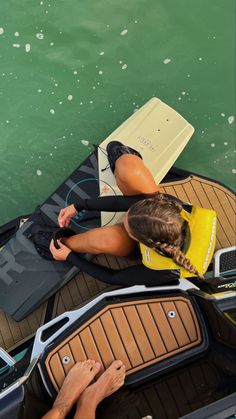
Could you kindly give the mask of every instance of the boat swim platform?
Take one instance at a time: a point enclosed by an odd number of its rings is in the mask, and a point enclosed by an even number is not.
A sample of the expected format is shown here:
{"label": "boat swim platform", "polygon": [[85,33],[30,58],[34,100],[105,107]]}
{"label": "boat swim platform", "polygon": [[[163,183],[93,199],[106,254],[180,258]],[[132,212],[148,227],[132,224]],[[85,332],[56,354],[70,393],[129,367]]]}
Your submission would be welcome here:
{"label": "boat swim platform", "polygon": [[[143,379],[144,368],[146,378],[160,370],[165,369],[202,352],[207,347],[208,343],[197,305],[193,301],[186,293],[182,292],[169,293],[165,292],[165,296],[160,296],[160,292],[150,291],[147,296],[128,294],[122,297],[105,298],[87,311],[81,316],[78,312],[78,319],[44,349],[40,364],[41,372],[51,394],[59,391],[67,374],[76,362],[90,358],[100,362],[101,366],[98,376],[116,359],[121,359],[126,367],[126,375],[131,383]],[[165,362],[171,357],[171,363]]]}
{"label": "boat swim platform", "polygon": [[[65,312],[79,307],[88,301],[101,293],[115,288],[99,281],[84,273],[80,272],[75,277],[56,293],[54,297],[49,300],[21,321],[17,322],[12,319],[0,309],[0,346],[9,352],[32,337],[33,337],[37,329],[46,322]],[[203,207],[215,209],[218,217],[216,250],[220,248],[229,247],[235,245],[236,227],[236,201],[234,193],[230,190],[217,182],[207,179],[197,175],[191,175],[182,179],[168,182],[161,184],[164,192],[171,194],[183,200]],[[99,255],[93,261],[117,269],[126,267],[136,263],[133,259],[113,257],[109,255]]]}

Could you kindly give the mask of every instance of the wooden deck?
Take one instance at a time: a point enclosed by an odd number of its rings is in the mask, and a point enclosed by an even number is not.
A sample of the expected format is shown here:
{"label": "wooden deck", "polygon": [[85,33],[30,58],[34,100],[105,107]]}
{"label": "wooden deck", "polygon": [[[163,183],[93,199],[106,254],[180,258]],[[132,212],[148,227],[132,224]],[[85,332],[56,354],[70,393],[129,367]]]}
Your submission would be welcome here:
{"label": "wooden deck", "polygon": [[121,359],[126,367],[126,376],[142,369],[201,344],[202,340],[200,329],[196,315],[191,303],[186,297],[163,297],[111,304],[100,311],[74,332],[48,354],[45,363],[49,377],[56,391],[60,389],[68,372],[77,361],[91,358],[101,363],[100,375],[115,359]]}
{"label": "wooden deck", "polygon": [[[212,208],[216,210],[218,218],[217,233],[217,249],[230,246],[235,245],[236,229],[236,204],[235,195],[225,187],[209,180],[194,175],[182,180],[163,184],[162,186],[165,192],[178,197],[182,200],[207,208]],[[56,294],[53,309],[52,307],[53,318],[67,310],[71,310],[78,307],[102,292],[113,288],[83,273],[80,273]],[[47,302],[40,307],[20,322],[16,322],[0,310],[0,346],[9,351],[10,351],[30,337],[34,335],[37,329],[44,323],[47,305]],[[98,263],[118,269],[136,263],[133,259],[116,258],[105,255],[101,255],[93,259]]]}

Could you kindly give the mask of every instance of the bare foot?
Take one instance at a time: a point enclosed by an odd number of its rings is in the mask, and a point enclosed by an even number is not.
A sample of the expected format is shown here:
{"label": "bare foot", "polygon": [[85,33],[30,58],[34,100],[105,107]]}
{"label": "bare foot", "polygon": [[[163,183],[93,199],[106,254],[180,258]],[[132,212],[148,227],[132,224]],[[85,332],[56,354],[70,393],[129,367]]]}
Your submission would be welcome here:
{"label": "bare foot", "polygon": [[68,413],[73,405],[78,399],[80,395],[88,385],[93,379],[98,372],[100,368],[100,364],[94,360],[89,360],[78,362],[73,366],[67,375],[65,379],[57,397],[53,405],[53,408],[61,409],[61,413],[63,411],[64,415]]}
{"label": "bare foot", "polygon": [[77,406],[77,410],[75,418],[79,419],[84,417],[84,413],[87,412],[87,419],[93,418],[95,413],[96,408],[101,401],[116,391],[124,384],[125,376],[125,366],[122,361],[116,359],[110,366],[99,378],[96,383],[89,386],[82,394],[78,402]]}

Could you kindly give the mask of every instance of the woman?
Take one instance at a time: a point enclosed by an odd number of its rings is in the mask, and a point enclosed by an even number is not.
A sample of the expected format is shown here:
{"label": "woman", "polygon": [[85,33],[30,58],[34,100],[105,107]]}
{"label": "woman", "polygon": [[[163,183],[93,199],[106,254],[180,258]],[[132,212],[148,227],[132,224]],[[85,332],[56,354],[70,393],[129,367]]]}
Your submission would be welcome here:
{"label": "woman", "polygon": [[[108,197],[85,200],[61,210],[58,220],[60,227],[67,227],[74,216],[82,209],[106,211],[127,211],[123,222],[116,225],[93,229],[84,233],[63,239],[63,243],[59,242],[60,249],[56,249],[52,240],[50,247],[53,257],[58,260],[66,260],[91,275],[107,283],[127,286],[140,284],[149,286],[178,282],[182,268],[183,273],[203,278],[203,268],[201,273],[184,254],[187,245],[186,241],[188,234],[188,216],[192,211],[192,206],[184,205],[176,198],[162,193],[160,187],[156,185],[154,179],[138,152],[114,140],[107,147],[108,159],[115,176],[117,184],[124,196]],[[138,241],[140,245],[143,264],[129,267],[125,269],[115,270],[97,265],[80,257],[77,253],[89,253],[96,254],[105,253],[117,256],[130,256],[135,250]],[[162,257],[165,263],[160,262]],[[165,262],[168,258],[170,263]]]}

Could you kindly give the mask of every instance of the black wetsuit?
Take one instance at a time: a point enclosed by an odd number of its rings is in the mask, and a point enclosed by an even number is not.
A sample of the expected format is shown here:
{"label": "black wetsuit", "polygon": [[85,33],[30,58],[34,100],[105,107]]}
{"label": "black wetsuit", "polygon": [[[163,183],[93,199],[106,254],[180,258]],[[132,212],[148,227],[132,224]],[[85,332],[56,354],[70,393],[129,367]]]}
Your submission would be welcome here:
{"label": "black wetsuit", "polygon": [[[71,252],[67,257],[67,261],[81,270],[98,279],[106,283],[115,285],[127,286],[138,285],[155,286],[167,284],[178,284],[179,274],[180,270],[153,270],[148,268],[143,265],[137,265],[117,270],[102,266],[87,260],[81,257],[75,252]],[[153,194],[146,195],[124,196],[116,196],[100,197],[92,199],[79,200],[75,206],[75,207],[78,212],[84,209],[89,210],[94,210],[112,212],[120,212],[127,211],[131,205],[140,200],[149,198],[153,196]],[[178,199],[168,194],[169,198],[180,202]]]}

